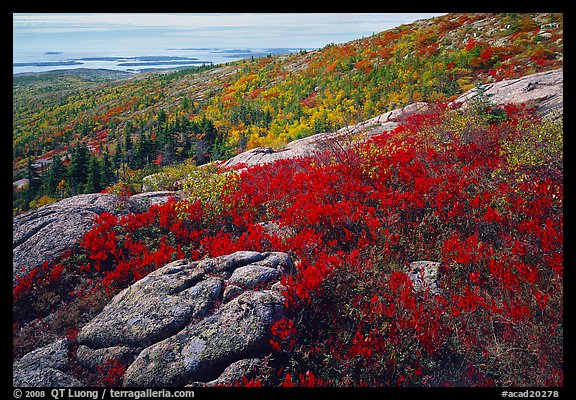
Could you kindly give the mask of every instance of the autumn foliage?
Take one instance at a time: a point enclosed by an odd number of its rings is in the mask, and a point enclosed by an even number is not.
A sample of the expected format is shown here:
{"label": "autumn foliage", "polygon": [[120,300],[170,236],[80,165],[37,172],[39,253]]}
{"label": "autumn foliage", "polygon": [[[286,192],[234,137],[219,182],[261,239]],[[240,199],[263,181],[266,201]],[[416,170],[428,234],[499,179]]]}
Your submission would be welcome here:
{"label": "autumn foliage", "polygon": [[[21,279],[14,291],[15,310],[30,320],[38,313],[29,309],[45,294],[56,291],[61,296],[51,307],[64,311],[90,293],[108,297],[171,260],[186,257],[193,260],[244,250],[289,252],[297,262],[297,273],[284,279],[287,315],[270,328],[270,351],[278,363],[277,386],[559,386],[563,384],[563,211],[562,126],[542,120],[525,107],[503,106],[494,120],[495,108],[470,108],[465,111],[439,106],[431,112],[409,118],[406,123],[347,149],[338,158],[332,150],[312,157],[252,167],[235,174],[220,173],[224,183],[215,187],[216,194],[205,200],[172,201],[151,207],[147,212],[120,217],[104,213],[97,218],[95,227],[85,235],[76,253],[67,256],[52,273],[47,267]],[[439,291],[416,291],[404,268],[415,260],[440,261]],[[109,369],[113,381],[122,367],[111,364]],[[271,220],[284,234],[265,228]],[[52,282],[60,278],[62,285],[56,290]],[[541,156],[528,158],[530,151]]]}
{"label": "autumn foliage", "polygon": [[[204,162],[209,158],[220,159],[223,151],[237,152],[260,146],[280,147],[293,140],[316,133],[332,131],[416,101],[442,102],[452,100],[478,83],[486,83],[559,68],[563,66],[563,30],[562,13],[478,13],[466,14],[450,13],[431,20],[402,25],[349,43],[327,45],[320,50],[283,56],[241,60],[228,65],[143,76],[139,79],[130,79],[94,85],[92,81],[67,77],[63,83],[55,82],[48,88],[43,85],[27,85],[27,78],[15,79],[14,91],[13,168],[23,178],[27,160],[56,156],[65,157],[76,143],[85,142],[99,158],[107,151],[112,155],[118,154],[116,169],[121,170],[120,163],[139,166],[158,164],[166,165],[189,156],[191,149],[185,149],[181,142],[190,141],[195,143],[196,158]],[[187,125],[207,118],[213,122],[220,135],[218,152],[212,150],[212,140],[206,150],[197,144],[206,138]],[[135,161],[122,141],[126,133],[135,141],[148,136],[138,147],[145,159]],[[179,144],[173,146],[165,137],[167,132],[179,138]],[[156,148],[151,150],[148,142],[154,143]]]}

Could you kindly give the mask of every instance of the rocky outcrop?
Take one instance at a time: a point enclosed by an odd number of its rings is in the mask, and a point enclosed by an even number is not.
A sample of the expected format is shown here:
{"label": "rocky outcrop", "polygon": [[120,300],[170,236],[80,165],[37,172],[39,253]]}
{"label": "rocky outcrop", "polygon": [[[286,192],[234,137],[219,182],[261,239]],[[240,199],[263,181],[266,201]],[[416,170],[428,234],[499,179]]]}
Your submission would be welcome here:
{"label": "rocky outcrop", "polygon": [[[280,278],[294,272],[294,264],[286,253],[241,251],[229,255],[193,262],[178,259],[153,272],[116,295],[101,312],[81,329],[77,337],[76,361],[89,370],[96,371],[109,360],[117,360],[128,366],[123,381],[125,386],[229,386],[242,383],[244,379],[265,379],[268,360],[270,326],[284,315],[284,301]],[[70,374],[70,346],[66,338],[28,353],[13,364],[14,370],[13,381],[15,386],[82,386],[81,382]],[[413,290],[418,293],[442,294],[438,285],[441,263],[432,261],[413,261],[404,270],[412,283]]]}
{"label": "rocky outcrop", "polygon": [[19,387],[63,387],[82,386],[82,383],[69,374],[70,367],[68,357],[68,339],[62,339],[55,342],[35,350],[27,354],[13,364],[13,385]]}
{"label": "rocky outcrop", "polygon": [[211,386],[215,387],[222,386],[227,386],[242,385],[244,379],[249,380],[253,380],[257,379],[261,381],[265,378],[265,372],[267,365],[267,360],[259,358],[247,358],[235,362],[229,365],[222,373],[219,377],[206,383],[200,382],[194,382],[189,385],[192,386]]}
{"label": "rocky outcrop", "polygon": [[89,323],[81,331],[78,336],[78,342],[93,348],[100,348],[120,346],[147,346],[174,334],[183,328],[191,318],[203,317],[216,300],[222,295],[224,281],[220,278],[206,277],[203,270],[183,261],[176,261],[152,273],[121,292]]}
{"label": "rocky outcrop", "polygon": [[164,190],[159,191],[143,191],[142,193],[134,194],[128,198],[128,202],[139,211],[143,211],[154,205],[162,204],[166,203],[169,199],[174,198],[179,199],[181,195],[178,191]]}
{"label": "rocky outcrop", "polygon": [[94,226],[93,218],[103,212],[121,215],[131,212],[143,211],[151,205],[165,202],[170,196],[176,196],[175,192],[164,191],[140,194],[124,199],[114,194],[97,193],[77,195],[17,216],[13,217],[13,286],[20,277],[27,274],[33,269],[39,266],[46,260],[50,261],[59,257],[72,248],[82,237],[89,230]]}
{"label": "rocky outcrop", "polygon": [[60,256],[74,245],[93,225],[92,219],[97,215],[105,211],[110,212],[115,212],[126,206],[130,207],[130,204],[123,204],[117,195],[110,194],[86,194],[67,198],[56,203],[50,204],[33,211],[14,217],[13,222],[13,274],[14,282],[20,276],[26,274],[34,268],[42,264],[46,260],[50,260]]}
{"label": "rocky outcrop", "polygon": [[272,324],[282,316],[283,308],[283,299],[280,293],[270,290],[262,291],[247,291],[224,305],[213,315],[197,323],[191,324],[177,334],[145,349],[128,369],[124,378],[124,385],[129,386],[180,386],[192,381],[213,380],[230,364],[244,358],[261,354],[268,346],[269,330]]}
{"label": "rocky outcrop", "polygon": [[142,192],[152,192],[157,191],[164,188],[168,188],[172,190],[178,190],[181,186],[182,182],[174,178],[170,173],[164,172],[158,172],[153,174],[145,176],[142,180],[142,184],[141,188]]}
{"label": "rocky outcrop", "polygon": [[441,290],[438,285],[438,281],[440,278],[440,269],[441,265],[439,262],[427,261],[415,261],[410,263],[405,271],[412,283],[412,286],[415,292],[425,292],[427,291],[432,294],[441,294]]}
{"label": "rocky outcrop", "polygon": [[[419,113],[425,113],[429,108],[429,104],[422,102],[417,102],[398,109],[393,110],[355,125],[348,126],[335,132],[317,134],[291,142],[280,150],[274,150],[268,147],[252,149],[237,155],[225,162],[222,166],[233,168],[247,167],[274,162],[283,159],[291,159],[307,156],[329,150],[340,150],[352,144],[357,140],[394,129],[409,116]],[[559,69],[525,76],[517,79],[505,80],[484,85],[485,93],[493,104],[535,104],[538,113],[561,119],[563,112],[563,69]],[[473,88],[456,99],[454,103],[461,103],[465,109],[478,94]]]}
{"label": "rocky outcrop", "polygon": [[360,136],[364,137],[391,130],[397,127],[401,121],[405,120],[408,116],[428,111],[428,105],[422,102],[418,102],[399,109],[393,110],[357,124],[345,127],[335,132],[317,134],[291,142],[283,148],[276,151],[269,147],[252,149],[242,153],[226,161],[222,166],[231,168],[242,166],[249,167],[255,165],[270,163],[280,160],[307,156],[327,150],[338,150],[351,144]]}
{"label": "rocky outcrop", "polygon": [[[183,260],[174,261],[153,272],[116,295],[104,309],[81,329],[77,336],[76,351],[72,351],[67,339],[63,339],[33,351],[13,363],[14,370],[13,381],[15,386],[82,386],[81,382],[69,374],[71,357],[85,368],[95,372],[108,361],[116,360],[128,366],[124,379],[125,386],[220,386],[230,384],[232,379],[241,379],[241,371],[254,372],[256,366],[262,364],[269,349],[269,334],[271,325],[282,317],[285,308],[280,277],[293,273],[294,264],[286,253],[242,251],[228,255],[194,262]],[[224,297],[227,286],[236,288],[233,294]]]}
{"label": "rocky outcrop", "polygon": [[[563,114],[563,69],[558,69],[524,76],[516,79],[506,80],[488,84],[483,86],[486,95],[493,104],[499,105],[508,103],[534,105],[537,112],[542,115],[551,115],[555,118],[560,118]],[[463,103],[462,107],[467,107],[470,103],[478,94],[476,90],[472,89],[459,97],[454,101]]]}
{"label": "rocky outcrop", "polygon": [[[218,377],[229,365],[243,359],[258,357],[264,354],[268,348],[268,336],[271,325],[283,315],[284,303],[278,284],[282,276],[292,273],[294,266],[288,254],[275,252],[265,253],[243,251],[220,257],[193,262],[182,260],[175,261],[153,272],[116,295],[100,313],[80,330],[77,339],[79,346],[76,354],[79,362],[87,368],[93,368],[109,359],[118,359],[129,364],[124,383],[129,386],[178,386],[193,382],[207,382],[213,380],[219,385]],[[234,293],[224,296],[227,287],[235,287]]]}

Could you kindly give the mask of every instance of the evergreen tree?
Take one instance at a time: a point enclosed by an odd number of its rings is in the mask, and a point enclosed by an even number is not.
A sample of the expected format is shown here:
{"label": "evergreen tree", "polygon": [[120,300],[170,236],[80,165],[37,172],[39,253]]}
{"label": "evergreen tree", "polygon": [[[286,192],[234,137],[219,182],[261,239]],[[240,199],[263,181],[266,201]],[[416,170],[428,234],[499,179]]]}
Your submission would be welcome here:
{"label": "evergreen tree", "polygon": [[161,109],[158,113],[157,118],[158,126],[161,127],[165,124],[167,120],[167,116],[164,110]]}
{"label": "evergreen tree", "polygon": [[115,176],[114,175],[114,169],[109,155],[108,150],[106,150],[103,155],[102,160],[101,171],[103,183],[103,187],[113,182]]}
{"label": "evergreen tree", "polygon": [[117,147],[113,157],[113,164],[114,170],[118,171],[123,161],[123,152],[122,145],[120,141],[118,141]]}
{"label": "evergreen tree", "polygon": [[26,187],[26,188],[22,190],[21,196],[18,208],[22,211],[25,212],[29,210],[30,208],[30,202],[32,201],[33,195],[31,190],[30,187]]}
{"label": "evergreen tree", "polygon": [[133,146],[132,137],[131,139],[132,129],[132,123],[128,120],[125,125],[124,132],[124,145],[126,152],[132,150]]}
{"label": "evergreen tree", "polygon": [[131,166],[133,162],[133,147],[134,147],[131,134],[132,134],[133,126],[131,121],[127,121],[125,125],[124,132],[124,163],[125,163]]}
{"label": "evergreen tree", "polygon": [[29,182],[29,187],[35,189],[39,188],[39,178],[34,167],[33,167],[31,158],[29,158],[27,162],[27,178]]}
{"label": "evergreen tree", "polygon": [[162,156],[165,164],[168,165],[172,164],[174,162],[175,154],[175,145],[173,141],[169,140],[165,142],[162,152]]}
{"label": "evergreen tree", "polygon": [[48,180],[47,184],[48,188],[48,195],[55,197],[59,196],[59,191],[58,186],[61,181],[66,178],[66,172],[64,167],[59,156],[52,156],[52,162],[51,167],[48,176]]}
{"label": "evergreen tree", "polygon": [[136,168],[142,168],[149,164],[153,157],[153,144],[146,132],[142,131],[136,143],[134,154],[134,164]]}
{"label": "evergreen tree", "polygon": [[188,154],[188,158],[193,158],[196,165],[201,165],[206,163],[210,161],[209,156],[208,158],[210,149],[207,147],[206,142],[202,140],[195,139],[191,141],[190,148]]}
{"label": "evergreen tree", "polygon": [[226,138],[223,136],[218,136],[211,149],[211,155],[212,161],[220,160],[224,160],[230,157],[232,152],[230,147],[227,142]]}
{"label": "evergreen tree", "polygon": [[27,210],[31,201],[39,192],[41,187],[41,183],[40,178],[37,173],[33,165],[32,166],[32,161],[29,157],[27,164],[27,170],[28,188],[24,192],[24,209]]}
{"label": "evergreen tree", "polygon": [[176,143],[176,137],[175,132],[169,129],[167,125],[163,125],[159,130],[157,137],[158,139],[158,149],[162,152],[162,156],[165,164],[169,165],[173,163],[175,159]]}
{"label": "evergreen tree", "polygon": [[90,159],[87,177],[86,188],[85,192],[90,193],[95,193],[99,192],[103,189],[102,180],[102,174],[100,164],[96,156],[91,156]]}
{"label": "evergreen tree", "polygon": [[87,174],[89,162],[89,152],[85,143],[82,143],[74,148],[72,152],[72,156],[68,173],[69,181],[73,194],[84,193],[84,186],[87,181]]}
{"label": "evergreen tree", "polygon": [[198,125],[198,129],[203,136],[203,139],[207,144],[210,149],[214,144],[218,137],[218,132],[214,125],[212,121],[204,116],[203,116]]}

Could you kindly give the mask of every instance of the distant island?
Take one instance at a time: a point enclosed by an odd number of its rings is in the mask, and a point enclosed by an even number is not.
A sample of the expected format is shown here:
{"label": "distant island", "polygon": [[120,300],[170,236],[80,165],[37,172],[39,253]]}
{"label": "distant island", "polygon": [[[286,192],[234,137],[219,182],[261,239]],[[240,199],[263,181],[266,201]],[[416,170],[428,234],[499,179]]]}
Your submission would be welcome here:
{"label": "distant island", "polygon": [[69,60],[71,61],[53,61],[31,62],[19,62],[13,63],[13,67],[24,67],[33,66],[37,67],[52,66],[64,66],[77,65],[81,65],[84,63],[76,61],[75,61]]}
{"label": "distant island", "polygon": [[148,62],[157,61],[178,61],[176,60],[185,61],[196,61],[199,59],[195,57],[173,56],[138,56],[134,57],[118,56],[102,56],[98,57],[92,57],[74,58],[71,60],[86,61],[117,61],[121,60],[144,61]]}
{"label": "distant island", "polygon": [[265,57],[274,55],[295,53],[310,50],[299,48],[191,48],[172,48],[168,50],[185,52],[180,54],[164,55],[132,55],[85,53],[81,54],[56,51],[48,51],[39,53],[33,58],[18,59],[15,55],[13,62],[14,74],[29,72],[36,72],[61,69],[67,67],[77,67],[93,69],[109,69],[122,70],[134,73],[162,69],[175,69],[199,67],[206,65],[210,66],[235,60],[245,58]]}
{"label": "distant island", "polygon": [[140,66],[161,65],[205,65],[203,64],[211,65],[214,63],[210,61],[200,61],[190,60],[188,61],[171,61],[149,62],[119,62],[118,65],[121,66]]}

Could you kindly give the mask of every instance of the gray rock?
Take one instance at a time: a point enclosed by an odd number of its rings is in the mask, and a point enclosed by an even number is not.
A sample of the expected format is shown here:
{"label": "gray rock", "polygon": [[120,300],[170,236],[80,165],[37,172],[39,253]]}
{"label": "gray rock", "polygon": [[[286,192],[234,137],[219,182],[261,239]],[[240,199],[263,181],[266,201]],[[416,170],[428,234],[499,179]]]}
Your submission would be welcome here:
{"label": "gray rock", "polygon": [[266,254],[266,258],[256,262],[252,264],[256,265],[263,266],[271,268],[279,269],[283,274],[288,275],[292,274],[295,270],[294,264],[292,260],[288,254],[280,252],[271,252]]}
{"label": "gray rock", "polygon": [[59,257],[74,246],[88,230],[94,226],[93,218],[105,211],[116,214],[126,209],[130,210],[132,205],[130,202],[123,202],[117,195],[97,193],[74,196],[42,207],[36,210],[13,217],[13,285],[15,285],[18,278],[29,273],[33,269],[41,265],[46,260],[52,260]]}
{"label": "gray rock", "polygon": [[244,292],[244,289],[238,286],[230,284],[228,284],[224,290],[222,302],[223,301],[224,303],[228,302],[239,295],[243,292]]}
{"label": "gray rock", "polygon": [[265,266],[255,265],[249,265],[235,269],[228,281],[229,284],[235,285],[245,289],[251,289],[261,285],[265,285],[273,280],[276,281],[281,278],[282,274],[279,270]]}
{"label": "gray rock", "polygon": [[27,178],[23,178],[13,182],[13,188],[19,190],[23,189],[29,186],[29,181]]}
{"label": "gray rock", "polygon": [[18,387],[80,387],[84,386],[82,383],[72,376],[54,368],[32,369],[27,369],[15,371],[13,375],[13,386]]}
{"label": "gray rock", "polygon": [[174,198],[178,200],[182,200],[180,192],[175,191],[171,191],[166,190],[162,191],[145,191],[131,196],[129,200],[137,206],[143,211],[147,210],[150,206],[155,205],[160,205],[165,203],[172,198]]}
{"label": "gray rock", "polygon": [[199,267],[208,273],[224,273],[225,276],[233,270],[240,267],[264,260],[267,256],[267,253],[261,253],[253,251],[239,251],[232,254],[204,260],[199,262]]}
{"label": "gray rock", "polygon": [[69,369],[68,352],[68,343],[67,339],[62,339],[32,351],[13,363],[13,385],[20,387],[51,387],[82,386],[82,383],[72,376],[68,374]]}
{"label": "gray rock", "polygon": [[128,346],[116,346],[98,349],[92,349],[84,345],[79,345],[76,353],[76,357],[79,363],[84,367],[96,372],[98,367],[104,365],[109,359],[114,359],[126,365],[131,364],[135,357],[143,348],[136,348]]}
{"label": "gray rock", "polygon": [[68,352],[68,339],[61,339],[59,340],[34,350],[28,353],[18,360],[14,362],[14,369],[21,369],[33,366],[37,368],[50,368],[59,369],[65,371],[69,369],[69,364],[67,356]]}
{"label": "gray rock", "polygon": [[285,291],[287,289],[286,286],[282,285],[282,283],[281,282],[277,282],[272,285],[271,284],[270,290],[272,290],[277,291],[281,293]]}
{"label": "gray rock", "polygon": [[204,316],[214,301],[220,297],[223,287],[223,281],[218,278],[204,278],[204,270],[196,267],[198,263],[190,263],[180,260],[169,264],[155,271],[118,294],[95,318],[82,328],[77,338],[78,342],[93,348],[99,348],[126,345],[136,347],[147,346],[172,335],[182,329],[190,319]]}
{"label": "gray rock", "polygon": [[[563,113],[563,69],[558,69],[529,75],[514,79],[501,81],[484,85],[485,93],[493,104],[499,105],[508,103],[517,104],[532,104],[536,105],[536,111],[544,116],[553,113],[555,114],[555,118],[560,118]],[[475,89],[473,89],[456,98],[455,102],[462,103],[462,107],[466,108],[470,103],[478,94]]]}
{"label": "gray rock", "polygon": [[241,266],[237,263],[237,267],[227,281],[228,285],[224,292],[223,301],[226,302],[235,297],[243,291],[247,289],[252,289],[259,285],[265,285],[274,281],[278,282],[283,275],[289,275],[293,273],[295,269],[294,264],[288,254],[279,252],[265,253],[266,257],[262,259],[245,266]]}
{"label": "gray rock", "polygon": [[[137,386],[160,385],[183,385],[191,381],[207,382],[218,377],[227,366],[241,359],[255,357],[268,350],[269,327],[283,315],[284,301],[281,292],[272,290],[246,291],[233,283],[242,282],[247,288],[280,281],[282,274],[293,272],[293,262],[287,254],[274,252],[262,253],[250,251],[241,251],[229,255],[193,262],[178,259],[153,272],[116,295],[97,316],[83,326],[77,337],[78,347],[74,357],[81,365],[93,371],[111,359],[115,359],[129,366],[125,380],[127,384]],[[82,386],[81,382],[68,374],[70,362],[67,339],[62,339],[31,352],[14,362],[13,383],[22,386]],[[225,285],[229,293],[223,295]],[[221,275],[229,277],[228,282]]]}
{"label": "gray rock", "polygon": [[44,261],[51,261],[61,256],[67,251],[73,248],[80,240],[94,225],[94,218],[105,211],[118,216],[132,212],[141,212],[147,210],[151,205],[164,203],[171,197],[177,196],[177,192],[163,191],[142,193],[126,198],[111,194],[98,193],[77,195],[17,216],[13,217],[13,286],[15,286],[19,278],[26,275],[33,269],[42,265]]}
{"label": "gray rock", "polygon": [[411,280],[413,287],[416,292],[423,292],[427,290],[433,294],[440,294],[441,290],[438,286],[438,281],[440,277],[440,268],[441,264],[439,262],[427,261],[415,261],[410,263],[407,271],[406,272]]}
{"label": "gray rock", "polygon": [[130,365],[126,374],[126,384],[137,386],[158,385],[183,385],[191,381],[207,381],[215,378],[232,362],[259,354],[268,347],[268,328],[283,314],[284,302],[280,291],[244,291],[248,289],[277,283],[283,274],[292,272],[294,265],[288,254],[275,252],[262,253],[251,251],[240,251],[229,255],[193,262],[178,259],[153,272],[116,295],[101,312],[81,329],[77,337],[79,345],[76,357],[82,365],[93,370],[110,358],[118,359]]}
{"label": "gray rock", "polygon": [[263,369],[264,360],[260,358],[247,358],[234,362],[227,367],[217,379],[207,382],[205,386],[242,386],[243,377],[249,380],[259,378],[261,369]]}
{"label": "gray rock", "polygon": [[181,386],[191,381],[204,381],[213,379],[228,365],[252,354],[261,352],[268,347],[269,329],[273,322],[281,318],[283,311],[283,297],[275,291],[248,291],[223,306],[213,315],[199,322],[191,324],[177,334],[143,350],[126,372],[124,379],[124,386]]}

